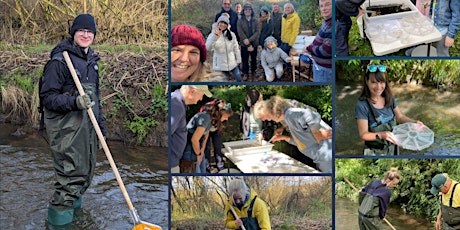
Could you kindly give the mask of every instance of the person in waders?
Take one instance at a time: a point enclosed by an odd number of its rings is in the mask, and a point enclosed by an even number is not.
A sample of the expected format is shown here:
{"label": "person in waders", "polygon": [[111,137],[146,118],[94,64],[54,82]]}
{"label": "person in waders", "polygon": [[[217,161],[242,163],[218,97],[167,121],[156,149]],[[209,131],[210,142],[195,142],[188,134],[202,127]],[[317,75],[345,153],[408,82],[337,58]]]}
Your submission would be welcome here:
{"label": "person in waders", "polygon": [[[74,20],[69,32],[71,37],[64,40],[53,49],[50,56],[51,60],[46,64],[40,86],[39,94],[44,113],[44,124],[48,136],[53,158],[53,163],[56,179],[54,186],[54,193],[48,206],[48,225],[65,225],[73,222],[74,210],[81,207],[82,196],[90,185],[94,173],[96,162],[96,152],[98,148],[98,138],[86,110],[91,107],[96,117],[104,137],[105,132],[103,119],[99,97],[100,93],[99,84],[98,62],[100,58],[90,47],[94,40],[96,33],[96,23],[94,17],[89,14],[80,14]],[[86,94],[84,96],[80,96],[63,56],[63,51],[67,51]]]}
{"label": "person in waders", "polygon": [[357,121],[360,139],[365,140],[364,155],[399,155],[399,149],[397,146],[397,141],[392,131],[396,125],[410,122],[422,125],[424,123],[412,119],[404,115],[399,108],[389,86],[386,66],[382,65],[374,65],[372,64],[367,66],[365,75],[363,79],[363,90],[355,108],[355,117]]}
{"label": "person in waders", "polygon": [[377,230],[382,229],[382,221],[379,220],[385,220],[386,211],[390,201],[391,195],[390,188],[394,188],[399,182],[401,178],[398,172],[397,168],[392,167],[385,175],[383,179],[379,180],[375,180],[368,184],[360,191],[359,196],[359,229],[362,230]]}
{"label": "person in waders", "polygon": [[228,192],[229,198],[226,203],[225,210],[225,221],[227,229],[241,229],[243,225],[246,230],[270,230],[271,228],[270,220],[267,205],[258,195],[253,189],[250,189],[242,179],[233,179],[228,186]]}
{"label": "person in waders", "polygon": [[433,177],[431,181],[432,187],[430,191],[433,195],[440,197],[440,201],[441,205],[437,218],[436,226],[436,230],[449,230],[460,229],[460,189],[459,182],[453,180],[449,177],[447,173],[438,174]]}

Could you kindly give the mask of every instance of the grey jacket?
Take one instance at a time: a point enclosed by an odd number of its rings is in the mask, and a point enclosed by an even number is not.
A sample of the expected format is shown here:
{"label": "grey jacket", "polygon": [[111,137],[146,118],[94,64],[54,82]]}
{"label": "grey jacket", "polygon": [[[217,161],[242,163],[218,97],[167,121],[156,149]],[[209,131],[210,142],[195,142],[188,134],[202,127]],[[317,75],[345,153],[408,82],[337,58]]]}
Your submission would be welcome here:
{"label": "grey jacket", "polygon": [[269,69],[275,68],[276,65],[282,61],[287,62],[289,57],[283,50],[277,47],[273,49],[264,48],[261,53],[261,64],[265,71],[266,68]]}

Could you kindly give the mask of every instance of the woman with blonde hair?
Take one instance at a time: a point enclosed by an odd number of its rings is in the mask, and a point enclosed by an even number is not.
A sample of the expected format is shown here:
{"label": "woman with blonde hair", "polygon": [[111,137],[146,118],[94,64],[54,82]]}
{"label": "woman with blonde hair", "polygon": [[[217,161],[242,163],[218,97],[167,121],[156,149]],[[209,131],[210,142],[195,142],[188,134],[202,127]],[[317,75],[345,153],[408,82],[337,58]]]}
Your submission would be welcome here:
{"label": "woman with blonde hair", "polygon": [[276,122],[281,122],[290,129],[291,137],[285,135],[275,134],[272,139],[273,142],[280,141],[285,141],[297,147],[301,153],[312,159],[316,166],[321,172],[330,173],[332,172],[332,128],[323,121],[319,113],[308,108],[299,108],[293,107],[292,101],[278,96],[273,96],[268,100],[256,103],[254,110],[254,115],[262,120],[272,120]]}
{"label": "woman with blonde hair", "polygon": [[390,188],[395,188],[400,181],[401,177],[397,168],[393,167],[388,171],[386,172],[384,178],[373,181],[364,187],[361,191],[359,195],[359,226],[360,230],[373,230],[382,229],[380,220],[385,220],[386,211],[388,206],[390,202],[391,194]]}

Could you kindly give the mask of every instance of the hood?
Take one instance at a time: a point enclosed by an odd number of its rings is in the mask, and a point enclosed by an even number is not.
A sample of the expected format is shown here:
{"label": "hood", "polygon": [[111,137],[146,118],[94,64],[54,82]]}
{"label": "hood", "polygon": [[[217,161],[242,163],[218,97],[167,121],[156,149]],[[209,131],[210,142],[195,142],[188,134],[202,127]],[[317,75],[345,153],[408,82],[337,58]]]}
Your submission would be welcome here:
{"label": "hood", "polygon": [[75,44],[72,38],[69,38],[64,40],[55,47],[53,49],[51,52],[50,57],[51,58],[56,54],[64,51],[68,51],[70,53],[83,59],[87,59],[87,57],[89,57],[93,56],[93,52],[91,48],[88,48],[88,52],[87,54],[85,53],[83,48]]}

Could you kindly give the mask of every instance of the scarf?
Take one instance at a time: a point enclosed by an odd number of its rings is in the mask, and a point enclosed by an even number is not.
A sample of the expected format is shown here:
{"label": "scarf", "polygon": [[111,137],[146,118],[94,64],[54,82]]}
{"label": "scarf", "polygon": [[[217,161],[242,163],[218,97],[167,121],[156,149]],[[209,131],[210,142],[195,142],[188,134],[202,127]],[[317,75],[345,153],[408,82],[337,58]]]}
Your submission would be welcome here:
{"label": "scarf", "polygon": [[258,18],[259,23],[259,27],[261,31],[263,27],[263,22],[266,21],[268,21],[270,18],[270,13],[268,13],[264,16],[260,16],[259,20]]}

